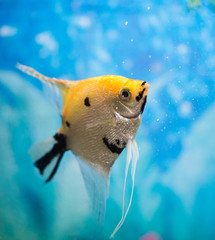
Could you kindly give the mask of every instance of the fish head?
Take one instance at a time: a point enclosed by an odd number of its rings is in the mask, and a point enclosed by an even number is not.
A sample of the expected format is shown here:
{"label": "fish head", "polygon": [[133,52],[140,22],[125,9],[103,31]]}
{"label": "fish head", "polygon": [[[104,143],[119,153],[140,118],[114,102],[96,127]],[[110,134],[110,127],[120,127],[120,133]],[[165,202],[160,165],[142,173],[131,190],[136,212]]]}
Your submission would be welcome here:
{"label": "fish head", "polygon": [[114,105],[114,110],[123,117],[129,119],[136,118],[140,117],[144,110],[145,104],[146,104],[149,87],[149,84],[145,81],[129,79],[122,79],[120,83],[121,84],[118,84],[116,93],[117,97],[115,98]]}

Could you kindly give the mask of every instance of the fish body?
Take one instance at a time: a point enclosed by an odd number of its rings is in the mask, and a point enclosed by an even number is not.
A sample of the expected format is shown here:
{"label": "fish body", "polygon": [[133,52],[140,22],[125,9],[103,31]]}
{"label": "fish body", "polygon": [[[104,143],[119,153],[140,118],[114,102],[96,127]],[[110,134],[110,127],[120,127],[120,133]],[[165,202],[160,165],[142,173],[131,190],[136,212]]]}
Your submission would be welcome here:
{"label": "fish body", "polygon": [[[141,121],[141,115],[143,112],[147,99],[149,84],[145,81],[129,79],[121,76],[109,75],[76,81],[65,81],[47,77],[39,73],[33,69],[18,63],[17,67],[22,71],[39,79],[48,85],[58,97],[56,104],[62,117],[62,125],[54,136],[40,147],[43,151],[38,150],[39,146],[35,149],[40,152],[33,157],[35,158],[35,165],[39,170],[42,175],[50,165],[54,162],[51,173],[46,181],[50,181],[55,174],[57,170],[64,153],[69,150],[79,157],[81,170],[88,190],[93,186],[91,193],[94,192],[92,198],[96,201],[95,192],[99,192],[99,202],[105,202],[107,195],[103,188],[108,188],[109,175],[112,166],[130,140],[134,140]],[[95,172],[106,179],[106,184],[97,185],[102,182],[89,174],[90,168]],[[105,194],[100,194],[102,190]]]}
{"label": "fish body", "polygon": [[136,105],[133,113],[126,105],[122,105],[119,95],[120,90],[124,87],[131,89],[135,83],[138,92],[130,97],[135,98],[144,89],[146,89],[146,86],[141,86],[142,81],[132,81],[122,77],[114,76],[102,76],[104,77],[93,78],[77,82],[76,85],[69,89],[65,97],[65,103],[62,114],[62,125],[58,132],[66,136],[67,145],[67,149],[71,150],[83,160],[98,169],[108,174],[110,169],[114,162],[125,147],[129,139],[136,135],[141,119],[141,104],[146,104],[142,100],[137,107]]}

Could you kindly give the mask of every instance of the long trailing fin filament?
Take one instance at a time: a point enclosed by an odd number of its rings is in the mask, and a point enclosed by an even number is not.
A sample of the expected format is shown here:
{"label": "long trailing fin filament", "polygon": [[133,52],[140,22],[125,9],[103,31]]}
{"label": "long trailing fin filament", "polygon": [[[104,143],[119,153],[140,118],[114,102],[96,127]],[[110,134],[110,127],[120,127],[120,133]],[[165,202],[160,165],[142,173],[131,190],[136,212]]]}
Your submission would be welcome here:
{"label": "long trailing fin filament", "polygon": [[[133,196],[134,184],[135,175],[136,169],[137,159],[138,161],[139,155],[138,148],[136,143],[134,139],[130,139],[128,142],[127,147],[127,155],[125,171],[125,176],[123,194],[123,199],[122,212],[122,216],[120,220],[110,237],[110,238],[114,238],[115,235],[119,229],[120,229],[124,222],[130,208]],[[128,172],[128,170],[131,163],[131,170],[132,184],[132,188],[129,203],[127,208],[125,212],[125,198],[126,184]]]}

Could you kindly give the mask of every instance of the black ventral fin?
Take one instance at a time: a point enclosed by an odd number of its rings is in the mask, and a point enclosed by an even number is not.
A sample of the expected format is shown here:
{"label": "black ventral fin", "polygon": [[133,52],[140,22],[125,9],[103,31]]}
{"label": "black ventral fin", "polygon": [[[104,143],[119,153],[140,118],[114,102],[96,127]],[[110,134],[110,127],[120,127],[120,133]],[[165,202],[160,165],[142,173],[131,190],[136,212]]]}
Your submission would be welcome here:
{"label": "black ventral fin", "polygon": [[63,155],[66,150],[66,136],[60,133],[57,133],[51,138],[33,147],[30,151],[31,157],[32,155],[33,160],[36,159],[35,163],[34,164],[39,170],[40,174],[46,177],[47,177],[45,181],[46,183],[50,181],[54,176],[56,173]]}

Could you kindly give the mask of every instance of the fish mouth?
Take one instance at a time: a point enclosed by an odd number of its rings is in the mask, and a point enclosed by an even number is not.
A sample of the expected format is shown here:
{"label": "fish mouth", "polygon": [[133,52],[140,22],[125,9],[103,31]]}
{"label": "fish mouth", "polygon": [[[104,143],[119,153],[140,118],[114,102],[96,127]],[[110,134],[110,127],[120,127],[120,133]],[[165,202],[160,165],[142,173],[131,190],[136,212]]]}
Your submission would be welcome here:
{"label": "fish mouth", "polygon": [[141,112],[135,113],[137,114],[129,115],[125,115],[120,113],[115,110],[115,114],[122,118],[129,119],[129,120],[133,119],[137,119],[141,116]]}
{"label": "fish mouth", "polygon": [[128,107],[122,103],[121,102],[121,107],[123,107],[126,112],[127,113],[123,113],[123,111],[118,111],[120,110],[116,107],[114,107],[115,112],[120,116],[127,119],[135,119],[139,118],[142,114],[144,110],[147,100],[147,96],[145,96],[143,100],[143,101],[138,104],[135,112],[134,112]]}
{"label": "fish mouth", "polygon": [[142,114],[140,113],[140,112],[133,115],[128,116],[118,113],[121,117],[129,119],[135,119],[140,118],[138,117]]}
{"label": "fish mouth", "polygon": [[121,103],[123,107],[123,108],[127,110],[127,113],[124,113],[120,111],[119,110],[117,107],[114,107],[114,110],[117,114],[118,115],[121,117],[128,119],[135,119],[139,118],[139,117],[141,114],[141,109],[142,107],[137,111],[135,113],[130,110],[132,109],[130,109],[125,105]]}

